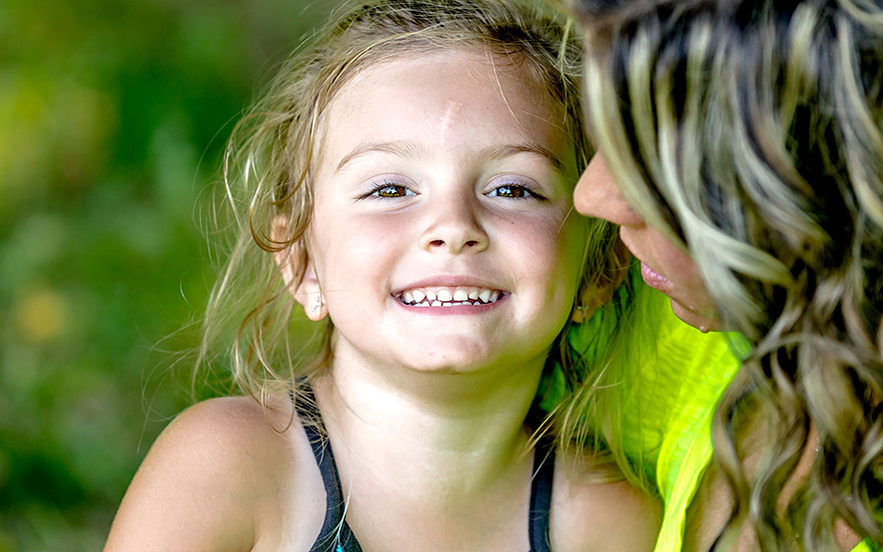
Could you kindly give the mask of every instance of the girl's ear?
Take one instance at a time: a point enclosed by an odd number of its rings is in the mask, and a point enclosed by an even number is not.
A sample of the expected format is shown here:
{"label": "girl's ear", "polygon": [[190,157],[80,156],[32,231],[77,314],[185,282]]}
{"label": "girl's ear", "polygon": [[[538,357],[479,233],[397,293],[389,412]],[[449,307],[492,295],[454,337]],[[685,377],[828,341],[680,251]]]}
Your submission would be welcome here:
{"label": "girl's ear", "polygon": [[311,261],[308,261],[302,278],[294,293],[294,297],[297,302],[301,304],[308,318],[314,321],[318,321],[324,318],[328,314],[321,288]]}
{"label": "girl's ear", "polygon": [[[311,262],[306,254],[300,254],[299,250],[304,245],[299,243],[292,243],[274,253],[275,260],[281,271],[286,288],[298,303],[303,307],[308,318],[315,321],[321,320],[328,314],[317,276]],[[278,243],[285,243],[288,239],[288,217],[280,214],[275,217],[273,221],[271,238]],[[305,260],[307,265],[302,268],[302,274],[298,282],[297,276],[301,269],[299,264]]]}
{"label": "girl's ear", "polygon": [[275,244],[285,244],[285,246],[273,252],[274,259],[282,274],[286,288],[292,293],[297,283],[295,277],[299,267],[295,266],[298,261],[296,253],[293,250],[293,245],[289,243],[288,234],[288,225],[289,219],[287,215],[279,214],[273,218],[271,229],[271,241]]}
{"label": "girl's ear", "polygon": [[571,319],[575,324],[580,324],[591,318],[597,309],[612,300],[614,290],[616,286],[605,283],[597,283],[596,285],[590,286],[585,286],[578,292],[577,303],[571,314]]}
{"label": "girl's ear", "polygon": [[629,269],[632,258],[631,254],[618,238],[610,253],[609,271],[601,276],[600,281],[590,286],[584,286],[577,292],[577,304],[571,314],[571,320],[577,324],[583,323],[590,318],[598,308],[612,301],[614,292],[624,281]]}

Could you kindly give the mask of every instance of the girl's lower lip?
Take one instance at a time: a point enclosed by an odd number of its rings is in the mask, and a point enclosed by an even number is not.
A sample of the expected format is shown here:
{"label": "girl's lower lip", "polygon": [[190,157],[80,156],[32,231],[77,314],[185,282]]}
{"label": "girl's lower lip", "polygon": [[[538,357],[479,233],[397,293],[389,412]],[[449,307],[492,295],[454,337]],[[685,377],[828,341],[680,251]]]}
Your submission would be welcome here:
{"label": "girl's lower lip", "polygon": [[397,303],[411,312],[430,315],[465,315],[482,313],[492,309],[507,299],[509,295],[507,294],[493,303],[478,305],[463,305],[441,306],[423,306],[407,305],[398,300]]}
{"label": "girl's lower lip", "polygon": [[665,292],[670,290],[672,285],[671,281],[659,274],[642,261],[641,264],[641,274],[643,279],[648,286],[657,290]]}

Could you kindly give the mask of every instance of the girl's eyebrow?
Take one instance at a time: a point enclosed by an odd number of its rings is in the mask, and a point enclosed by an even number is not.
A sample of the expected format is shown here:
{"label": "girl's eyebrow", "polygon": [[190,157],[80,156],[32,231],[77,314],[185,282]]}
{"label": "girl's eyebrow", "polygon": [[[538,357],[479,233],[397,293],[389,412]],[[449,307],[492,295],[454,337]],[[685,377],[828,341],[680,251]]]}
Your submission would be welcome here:
{"label": "girl's eyebrow", "polygon": [[511,144],[507,144],[485,148],[480,155],[494,159],[498,159],[507,157],[521,153],[526,153],[538,155],[546,159],[556,171],[562,172],[563,168],[563,163],[559,156],[555,155],[552,151],[538,144],[529,143]]}
{"label": "girl's eyebrow", "polygon": [[376,143],[367,143],[361,144],[356,147],[349,153],[342,158],[337,167],[336,173],[341,171],[346,165],[358,158],[369,153],[378,152],[389,153],[400,157],[411,158],[419,158],[425,155],[423,149],[415,142],[408,140],[395,141]]}
{"label": "girl's eyebrow", "polygon": [[[360,144],[342,158],[337,167],[335,173],[340,172],[344,167],[358,158],[367,154],[377,152],[387,153],[406,158],[419,158],[428,156],[426,149],[416,142],[408,140]],[[477,156],[490,159],[500,159],[522,153],[536,154],[542,157],[551,164],[554,169],[559,172],[563,171],[563,161],[547,148],[535,143],[525,142],[525,143],[496,145],[484,148],[478,152]]]}

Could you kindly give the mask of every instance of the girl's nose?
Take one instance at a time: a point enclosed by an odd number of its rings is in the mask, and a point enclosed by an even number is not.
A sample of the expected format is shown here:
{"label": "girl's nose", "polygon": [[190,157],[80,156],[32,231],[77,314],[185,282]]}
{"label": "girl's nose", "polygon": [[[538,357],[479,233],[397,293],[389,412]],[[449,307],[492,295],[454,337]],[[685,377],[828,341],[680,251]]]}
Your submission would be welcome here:
{"label": "girl's nose", "polygon": [[420,247],[430,252],[445,252],[455,254],[471,252],[477,253],[486,249],[489,241],[488,235],[476,217],[477,200],[465,199],[451,199],[444,204],[438,203],[430,207],[430,222],[420,239]]}
{"label": "girl's nose", "polygon": [[581,176],[574,192],[574,205],[579,212],[587,216],[605,219],[615,224],[626,226],[640,224],[643,220],[628,204],[623,197],[610,170],[604,158],[600,153],[596,153]]}

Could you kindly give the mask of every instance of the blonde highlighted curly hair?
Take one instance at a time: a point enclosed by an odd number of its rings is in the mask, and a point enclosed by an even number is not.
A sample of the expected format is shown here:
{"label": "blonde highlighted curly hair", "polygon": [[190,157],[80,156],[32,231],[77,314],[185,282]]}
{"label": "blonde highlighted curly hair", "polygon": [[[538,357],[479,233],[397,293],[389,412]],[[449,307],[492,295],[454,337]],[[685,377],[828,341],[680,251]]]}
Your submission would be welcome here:
{"label": "blonde highlighted curly hair", "polygon": [[[725,325],[747,337],[754,347],[736,384],[729,389],[715,419],[715,456],[736,500],[732,516],[718,542],[722,548],[747,520],[764,550],[835,550],[834,523],[839,518],[862,535],[883,543],[883,324],[883,4],[877,0],[570,0],[565,2],[582,24],[587,38],[585,86],[588,123],[627,200],[649,223],[686,248],[699,267]],[[738,430],[747,404],[759,406],[768,431],[761,431],[763,458],[757,467],[747,470]],[[818,449],[809,477],[789,496],[779,495],[806,449]]]}

